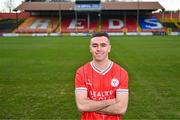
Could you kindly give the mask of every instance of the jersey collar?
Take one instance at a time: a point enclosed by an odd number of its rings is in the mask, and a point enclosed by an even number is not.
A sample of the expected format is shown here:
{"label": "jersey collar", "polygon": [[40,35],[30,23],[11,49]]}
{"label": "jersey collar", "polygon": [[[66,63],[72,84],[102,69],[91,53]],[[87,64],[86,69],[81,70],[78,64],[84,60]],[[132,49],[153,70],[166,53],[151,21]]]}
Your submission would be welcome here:
{"label": "jersey collar", "polygon": [[110,61],[108,66],[107,67],[103,69],[99,69],[94,63],[95,62],[91,61],[90,64],[93,69],[94,70],[98,73],[104,75],[112,68],[113,64],[113,63],[114,62]]}

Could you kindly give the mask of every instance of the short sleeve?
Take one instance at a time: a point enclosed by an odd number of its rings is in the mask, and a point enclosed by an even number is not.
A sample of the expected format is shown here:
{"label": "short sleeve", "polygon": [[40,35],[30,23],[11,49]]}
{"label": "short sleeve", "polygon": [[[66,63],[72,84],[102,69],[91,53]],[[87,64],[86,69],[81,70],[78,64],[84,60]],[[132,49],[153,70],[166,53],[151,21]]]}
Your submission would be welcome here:
{"label": "short sleeve", "polygon": [[87,91],[87,89],[85,85],[84,76],[82,67],[80,68],[76,71],[75,80],[75,91]]}
{"label": "short sleeve", "polygon": [[122,69],[121,69],[119,73],[120,73],[120,83],[117,90],[115,91],[118,93],[128,93],[128,74],[126,70]]}

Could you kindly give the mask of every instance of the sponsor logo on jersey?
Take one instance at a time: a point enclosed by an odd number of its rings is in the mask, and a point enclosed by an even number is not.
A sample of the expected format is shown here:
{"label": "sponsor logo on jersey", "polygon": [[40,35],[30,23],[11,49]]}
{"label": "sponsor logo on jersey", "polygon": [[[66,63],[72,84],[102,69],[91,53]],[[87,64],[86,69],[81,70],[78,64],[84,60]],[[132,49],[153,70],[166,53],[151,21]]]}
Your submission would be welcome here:
{"label": "sponsor logo on jersey", "polygon": [[86,85],[92,86],[92,84],[89,79],[86,81]]}
{"label": "sponsor logo on jersey", "polygon": [[95,100],[102,100],[111,99],[113,97],[114,91],[113,90],[101,91],[95,91],[91,90],[89,91],[90,95],[90,97],[89,95],[90,99]]}

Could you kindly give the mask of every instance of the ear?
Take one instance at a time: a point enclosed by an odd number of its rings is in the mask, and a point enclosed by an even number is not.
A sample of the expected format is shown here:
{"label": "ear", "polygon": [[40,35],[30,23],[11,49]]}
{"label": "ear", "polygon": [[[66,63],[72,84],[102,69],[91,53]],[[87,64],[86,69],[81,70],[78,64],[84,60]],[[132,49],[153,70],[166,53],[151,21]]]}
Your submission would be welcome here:
{"label": "ear", "polygon": [[111,45],[109,45],[108,53],[109,52],[111,51]]}
{"label": "ear", "polygon": [[91,45],[89,45],[89,49],[90,53],[92,52],[91,49]]}

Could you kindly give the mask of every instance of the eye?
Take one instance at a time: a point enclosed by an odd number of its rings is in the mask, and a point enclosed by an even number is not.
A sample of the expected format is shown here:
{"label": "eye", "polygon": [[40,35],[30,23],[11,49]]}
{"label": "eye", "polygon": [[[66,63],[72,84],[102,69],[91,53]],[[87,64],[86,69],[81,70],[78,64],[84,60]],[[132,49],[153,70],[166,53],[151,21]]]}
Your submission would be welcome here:
{"label": "eye", "polygon": [[101,47],[106,47],[108,45],[104,43],[103,44],[102,42]]}
{"label": "eye", "polygon": [[99,45],[95,44],[92,44],[92,47],[97,47]]}

